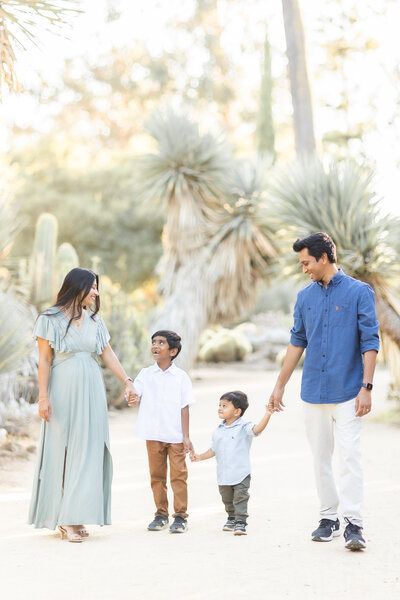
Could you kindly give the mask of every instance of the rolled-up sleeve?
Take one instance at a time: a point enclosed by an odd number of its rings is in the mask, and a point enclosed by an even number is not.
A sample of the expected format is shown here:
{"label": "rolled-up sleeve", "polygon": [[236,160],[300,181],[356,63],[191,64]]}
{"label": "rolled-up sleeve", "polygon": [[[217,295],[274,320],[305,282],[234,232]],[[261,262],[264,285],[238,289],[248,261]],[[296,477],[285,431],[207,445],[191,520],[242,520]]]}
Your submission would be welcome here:
{"label": "rolled-up sleeve", "polygon": [[360,345],[361,353],[371,350],[379,351],[379,323],[377,319],[375,301],[375,295],[371,287],[365,284],[362,289],[358,303],[358,327],[360,339]]}
{"label": "rolled-up sleeve", "polygon": [[305,328],[302,314],[300,306],[301,306],[301,301],[298,296],[295,306],[294,311],[294,323],[292,328],[290,332],[291,336],[290,341],[292,345],[304,348],[308,347],[307,346],[307,340]]}

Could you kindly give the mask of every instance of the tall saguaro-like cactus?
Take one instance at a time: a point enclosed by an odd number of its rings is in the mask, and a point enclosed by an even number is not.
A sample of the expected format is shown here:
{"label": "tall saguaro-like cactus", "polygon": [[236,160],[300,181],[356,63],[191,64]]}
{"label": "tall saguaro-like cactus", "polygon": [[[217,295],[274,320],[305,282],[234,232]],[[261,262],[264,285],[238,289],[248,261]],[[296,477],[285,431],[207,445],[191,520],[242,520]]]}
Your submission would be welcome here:
{"label": "tall saguaro-like cactus", "polygon": [[49,213],[42,213],[39,217],[36,226],[33,255],[32,294],[32,301],[39,309],[44,305],[52,303],[55,293],[55,278],[56,250],[58,230],[58,223],[56,217]]}

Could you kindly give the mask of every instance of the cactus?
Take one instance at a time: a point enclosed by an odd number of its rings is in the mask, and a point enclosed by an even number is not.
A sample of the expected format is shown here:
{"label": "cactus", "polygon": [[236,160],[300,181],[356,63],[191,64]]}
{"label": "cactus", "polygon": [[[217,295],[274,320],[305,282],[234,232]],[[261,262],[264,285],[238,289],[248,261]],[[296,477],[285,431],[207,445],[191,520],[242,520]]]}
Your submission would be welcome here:
{"label": "cactus", "polygon": [[56,286],[57,290],[60,288],[67,273],[72,269],[79,266],[79,259],[77,253],[75,249],[71,244],[67,243],[62,243],[59,247],[57,251],[56,262]]}
{"label": "cactus", "polygon": [[44,213],[39,216],[36,224],[36,228],[33,252],[32,298],[33,304],[40,309],[44,305],[48,305],[53,302],[55,293],[55,275],[56,249],[58,229],[58,223],[56,217],[48,213]]}

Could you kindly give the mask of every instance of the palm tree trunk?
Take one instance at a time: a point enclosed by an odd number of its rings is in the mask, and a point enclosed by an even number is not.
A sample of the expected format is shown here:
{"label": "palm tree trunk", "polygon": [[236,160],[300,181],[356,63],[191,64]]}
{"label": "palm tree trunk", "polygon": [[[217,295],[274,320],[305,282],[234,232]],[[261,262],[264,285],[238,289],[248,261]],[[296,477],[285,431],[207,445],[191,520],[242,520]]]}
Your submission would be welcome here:
{"label": "palm tree trunk", "polygon": [[299,158],[316,153],[316,149],[311,94],[307,69],[304,32],[298,0],[282,0],[285,31],[287,49],[289,73],[293,110],[296,152]]}

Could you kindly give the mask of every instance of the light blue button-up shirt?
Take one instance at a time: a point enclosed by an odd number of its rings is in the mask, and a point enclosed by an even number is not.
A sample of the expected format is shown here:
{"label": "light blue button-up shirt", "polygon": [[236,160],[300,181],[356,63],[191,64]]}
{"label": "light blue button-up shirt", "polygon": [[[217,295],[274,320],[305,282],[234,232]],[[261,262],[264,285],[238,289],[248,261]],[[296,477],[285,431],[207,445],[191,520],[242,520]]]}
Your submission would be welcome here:
{"label": "light blue button-up shirt", "polygon": [[378,321],[376,314],[374,293],[369,285],[346,275],[340,268],[338,273],[331,279],[326,288],[319,282],[314,282],[299,292],[294,311],[294,323],[291,333],[291,344],[306,348],[306,354],[303,369],[301,391],[301,399],[307,402],[318,404],[340,403],[355,398],[360,390],[363,379],[363,362],[362,355],[369,350],[379,351]]}
{"label": "light blue button-up shirt", "polygon": [[249,421],[245,421],[240,417],[230,425],[226,425],[224,420],[213,432],[211,448],[216,455],[217,469],[217,480],[219,485],[235,485],[241,482],[251,472],[250,463],[250,448],[254,437],[256,437],[253,431],[254,423]]}

